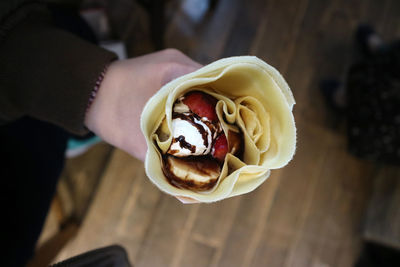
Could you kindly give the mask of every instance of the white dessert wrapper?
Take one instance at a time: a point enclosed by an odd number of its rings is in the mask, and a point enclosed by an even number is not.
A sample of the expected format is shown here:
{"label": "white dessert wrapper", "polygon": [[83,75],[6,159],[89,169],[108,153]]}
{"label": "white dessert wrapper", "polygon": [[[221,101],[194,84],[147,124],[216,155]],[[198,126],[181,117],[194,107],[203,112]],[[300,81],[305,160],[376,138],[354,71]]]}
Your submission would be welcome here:
{"label": "white dessert wrapper", "polygon": [[[141,116],[141,128],[148,146],[145,162],[146,173],[150,180],[161,190],[170,195],[188,197],[201,202],[213,202],[252,191],[264,182],[270,176],[270,170],[283,167],[291,160],[295,152],[296,144],[296,129],[292,111],[295,101],[288,85],[279,72],[274,68],[256,57],[250,56],[240,56],[222,59],[205,66],[198,70],[178,78],[165,85],[146,103]],[[160,150],[165,153],[168,149],[172,139],[171,134],[167,140],[160,140],[156,133],[163,120],[166,119],[169,133],[171,128],[172,107],[178,97],[194,89],[208,92],[221,101],[217,102],[217,113],[226,134],[232,123],[236,124],[241,129],[244,136],[245,147],[243,161],[228,153],[225,160],[217,185],[211,190],[206,192],[199,192],[178,188],[170,184],[163,174],[162,167],[162,160]]]}

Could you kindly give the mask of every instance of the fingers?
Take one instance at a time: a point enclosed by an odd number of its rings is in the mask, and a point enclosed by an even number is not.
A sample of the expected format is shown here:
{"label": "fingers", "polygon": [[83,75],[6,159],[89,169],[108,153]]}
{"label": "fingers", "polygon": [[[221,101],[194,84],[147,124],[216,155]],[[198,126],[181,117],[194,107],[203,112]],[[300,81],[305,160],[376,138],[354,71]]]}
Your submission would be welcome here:
{"label": "fingers", "polygon": [[186,204],[191,204],[200,203],[200,202],[196,200],[189,197],[177,196],[174,197],[177,198],[181,203]]}
{"label": "fingers", "polygon": [[169,48],[156,53],[160,53],[161,57],[163,57],[166,61],[179,63],[180,64],[197,69],[203,66],[199,63],[193,60],[180,51],[176,49],[172,48]]}
{"label": "fingers", "polygon": [[194,69],[198,69],[202,67],[203,65],[193,60],[185,55],[183,60],[184,60],[186,65],[189,66],[193,67]]}
{"label": "fingers", "polygon": [[186,74],[194,71],[202,67],[202,65],[194,61],[190,58],[178,50],[169,48],[164,50],[158,51],[153,53],[138,57],[134,59],[137,65],[145,66],[151,63],[150,66],[157,69],[152,70],[153,78],[155,73],[161,74],[160,78],[161,86],[176,78]]}
{"label": "fingers", "polygon": [[196,71],[201,65],[195,64],[197,65],[192,65],[190,66],[179,63],[174,62],[167,64],[167,65],[162,77],[162,85],[163,85],[174,79],[189,73]]}

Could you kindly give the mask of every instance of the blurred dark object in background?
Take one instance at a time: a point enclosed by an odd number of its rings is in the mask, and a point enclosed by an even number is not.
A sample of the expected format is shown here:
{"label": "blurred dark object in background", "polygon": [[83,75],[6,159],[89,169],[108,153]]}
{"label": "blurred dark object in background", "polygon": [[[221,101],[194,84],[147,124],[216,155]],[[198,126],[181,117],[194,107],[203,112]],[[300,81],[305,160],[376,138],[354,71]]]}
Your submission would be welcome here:
{"label": "blurred dark object in background", "polygon": [[360,25],[355,34],[356,43],[358,50],[357,61],[350,67],[346,81],[342,87],[340,82],[332,80],[322,81],[321,87],[327,106],[339,115],[344,115],[347,121],[348,148],[351,153],[361,158],[373,161],[392,164],[400,164],[400,42],[397,41],[386,45],[370,25]]}
{"label": "blurred dark object in background", "polygon": [[354,62],[350,67],[345,81],[330,79],[323,80],[320,84],[321,90],[324,97],[326,106],[339,118],[346,119],[347,128],[347,146],[350,153],[360,158],[383,164],[377,166],[378,170],[373,184],[371,201],[367,210],[363,236],[364,242],[362,250],[355,267],[373,267],[400,266],[400,253],[398,245],[397,225],[398,217],[398,189],[399,179],[396,169],[392,170],[387,164],[399,165],[400,161],[400,41],[395,41],[387,45],[370,25],[360,25],[357,29],[354,36],[357,49]]}
{"label": "blurred dark object in background", "polygon": [[400,266],[400,252],[392,248],[382,246],[378,244],[368,242],[364,244],[364,245],[359,259],[355,265],[355,267],[377,267],[375,266],[384,267],[395,267]]}
{"label": "blurred dark object in background", "polygon": [[126,250],[122,247],[118,245],[113,245],[109,246],[96,249],[83,253],[71,258],[61,262],[56,263],[49,267],[131,267]]}
{"label": "blurred dark object in background", "polygon": [[3,266],[24,266],[26,262],[33,254],[33,250],[40,233],[56,189],[56,185],[64,164],[64,153],[68,136],[66,131],[51,124],[27,117],[23,117],[15,122],[9,123],[0,127],[0,135],[2,152],[0,168],[1,186],[2,190],[1,199],[1,210],[5,223],[3,227],[6,231],[2,232],[2,240],[6,245],[2,252],[6,255],[2,261]]}

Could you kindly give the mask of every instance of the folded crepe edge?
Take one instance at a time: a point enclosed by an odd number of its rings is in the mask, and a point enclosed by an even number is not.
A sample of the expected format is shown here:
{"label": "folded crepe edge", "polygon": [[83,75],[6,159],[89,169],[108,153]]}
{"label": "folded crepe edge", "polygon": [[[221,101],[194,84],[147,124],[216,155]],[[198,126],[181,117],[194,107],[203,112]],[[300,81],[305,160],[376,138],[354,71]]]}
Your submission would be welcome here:
{"label": "folded crepe edge", "polygon": [[242,63],[256,64],[257,65],[266,71],[282,91],[287,101],[287,103],[291,111],[292,111],[294,104],[296,103],[292,93],[289,86],[280,73],[273,66],[269,65],[265,62],[255,56],[235,56],[221,59],[211,63],[195,71],[182,76],[170,81],[166,84],[154,95],[148,100],[143,109],[141,117],[141,125],[142,131],[144,130],[143,111],[147,110],[158,94],[168,95],[168,87],[175,87],[184,81],[197,76],[207,73],[211,70],[215,71],[219,68],[225,67],[231,64],[238,63],[237,61],[238,59]]}

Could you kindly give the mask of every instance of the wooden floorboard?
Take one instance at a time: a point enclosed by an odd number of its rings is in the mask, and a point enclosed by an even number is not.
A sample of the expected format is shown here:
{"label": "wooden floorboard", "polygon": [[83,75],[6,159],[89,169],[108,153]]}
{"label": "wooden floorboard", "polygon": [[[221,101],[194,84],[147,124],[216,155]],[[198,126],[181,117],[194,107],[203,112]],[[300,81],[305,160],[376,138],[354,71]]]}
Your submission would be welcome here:
{"label": "wooden floorboard", "polygon": [[201,205],[197,214],[196,220],[194,223],[191,233],[191,237],[195,240],[199,242],[215,248],[220,248],[225,241],[227,234],[228,236],[229,231],[232,226],[238,207],[241,198],[226,199],[228,200],[212,204],[206,205]]}
{"label": "wooden floorboard", "polygon": [[[323,1],[319,0],[263,1],[220,0],[217,9],[203,13],[198,19],[191,18],[184,6],[187,1],[177,1],[168,12],[166,43],[168,47],[175,47],[204,64],[225,56],[248,54],[256,55],[270,63],[282,72],[292,89],[296,99],[295,114],[298,132],[298,145],[295,157],[288,166],[280,170],[274,170],[267,181],[252,193],[211,204],[184,205],[155,188],[145,175],[142,163],[118,149],[114,151],[103,174],[99,188],[77,237],[68,244],[58,256],[58,260],[95,248],[115,243],[122,244],[128,252],[130,259],[135,266],[208,267],[230,266],[307,267],[348,267],[353,266],[360,250],[366,209],[370,198],[375,177],[375,167],[348,154],[345,134],[342,129],[334,129],[327,119],[328,114],[318,88],[319,80],[328,77],[343,77],[353,58],[353,33],[359,23],[368,22],[374,25],[389,39],[399,35],[400,23],[399,1],[391,0],[376,1],[346,0]],[[133,12],[139,16],[127,16],[129,29],[120,30],[129,44],[131,53],[148,49],[147,39],[141,44],[134,32],[139,27],[139,36],[145,35],[143,31],[146,27],[143,13],[140,9]],[[393,214],[393,208],[388,207],[388,214]]]}
{"label": "wooden floorboard", "polygon": [[221,57],[231,32],[235,30],[235,21],[239,19],[238,11],[243,2],[239,0],[220,0],[216,8],[204,14],[204,19],[200,22],[193,21],[186,15],[182,9],[178,10],[170,24],[166,36],[168,47],[178,47],[183,52],[187,54],[192,58],[203,64],[206,64]]}
{"label": "wooden floorboard", "polygon": [[186,244],[185,252],[184,256],[180,258],[179,264],[176,266],[191,266],[196,267],[211,266],[213,259],[215,256],[216,252],[216,248],[212,247],[196,241],[192,239],[190,239]]}
{"label": "wooden floorboard", "polygon": [[159,207],[158,203],[161,193],[149,183],[144,173],[143,164],[120,150],[115,150],[100,183],[99,188],[90,210],[81,228],[77,238],[71,242],[58,256],[58,260],[73,256],[83,251],[87,251],[91,249],[115,243],[119,243],[125,246],[130,256],[135,257],[147,237],[151,223],[155,215],[154,213]]}
{"label": "wooden floorboard", "polygon": [[400,18],[399,14],[400,10],[400,5],[399,1],[393,0],[390,0],[385,8],[385,13],[384,13],[382,29],[381,33],[385,41],[392,41],[395,39],[399,40],[400,32]]}
{"label": "wooden floorboard", "polygon": [[180,239],[185,232],[186,220],[192,207],[188,205],[179,205],[177,200],[167,195],[163,195],[160,200],[160,204],[151,224],[149,225],[150,229],[140,250],[136,261],[133,261],[139,266],[172,266],[172,265]]}
{"label": "wooden floorboard", "polygon": [[376,173],[374,184],[374,191],[369,206],[368,212],[366,218],[366,223],[364,231],[365,238],[371,242],[382,243],[387,246],[400,249],[400,171],[400,167],[396,166],[389,167],[379,167]]}
{"label": "wooden floorboard", "polygon": [[268,12],[267,7],[270,1],[260,0],[254,0],[252,1],[241,1],[239,6],[237,10],[235,10],[236,14],[236,18],[233,24],[232,30],[225,44],[225,48],[220,56],[223,57],[235,56],[248,54],[253,41],[257,33],[257,30],[267,12]]}
{"label": "wooden floorboard", "polygon": [[265,183],[251,194],[240,197],[240,203],[228,235],[221,249],[221,254],[220,259],[217,259],[216,266],[247,266],[253,257],[254,251],[258,245],[259,241],[258,237],[259,237],[263,229],[265,220],[269,213],[269,211],[275,196],[277,186],[279,183],[279,173],[277,172],[271,175]]}
{"label": "wooden floorboard", "polygon": [[[295,157],[291,164],[281,171],[280,182],[270,213],[265,223],[266,226],[262,234],[263,238],[258,247],[253,266],[262,266],[262,264],[270,264],[269,262],[272,257],[279,258],[272,255],[281,255],[281,259],[273,259],[278,264],[270,266],[282,266],[291,245],[295,240],[296,234],[304,224],[309,207],[315,193],[317,182],[322,168],[327,156],[328,152],[326,148],[329,141],[329,135],[324,138],[319,138],[323,133],[321,128],[315,127],[304,127],[299,119],[298,123],[299,129],[298,136],[299,143]],[[320,149],[310,149],[311,145]],[[280,240],[277,243],[270,240]],[[314,161],[314,164],[310,164],[309,161]]]}
{"label": "wooden floorboard", "polygon": [[294,49],[296,45],[302,22],[304,18],[306,8],[309,0],[282,1],[278,1],[269,1],[262,18],[262,20],[258,27],[258,31],[249,52],[263,59],[276,68],[282,73],[286,73],[289,62],[292,58]]}

